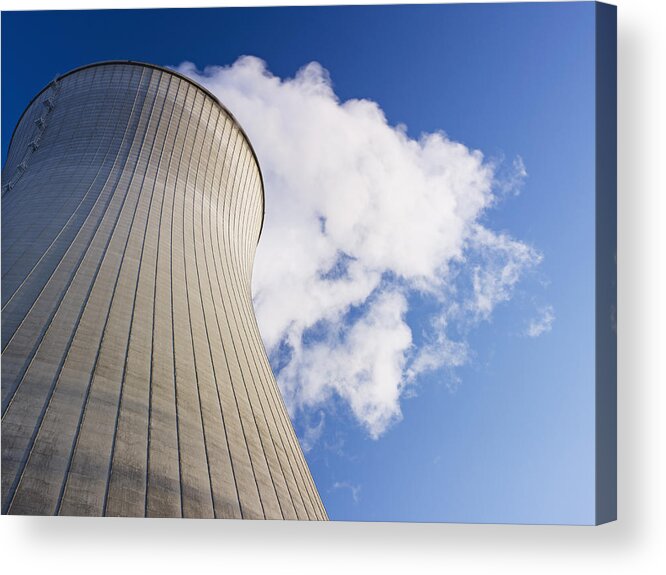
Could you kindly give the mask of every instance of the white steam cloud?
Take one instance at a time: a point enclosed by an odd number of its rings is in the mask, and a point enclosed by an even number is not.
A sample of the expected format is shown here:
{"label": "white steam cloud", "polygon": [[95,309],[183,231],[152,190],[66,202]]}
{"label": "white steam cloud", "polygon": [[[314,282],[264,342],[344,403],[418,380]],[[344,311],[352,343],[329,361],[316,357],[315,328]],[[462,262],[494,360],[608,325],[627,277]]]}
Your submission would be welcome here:
{"label": "white steam cloud", "polygon": [[[239,119],[254,145],[263,170],[266,189],[266,219],[255,263],[253,282],[254,301],[260,329],[290,411],[318,413],[334,398],[343,400],[372,437],[377,438],[401,417],[401,400],[421,374],[442,368],[454,368],[468,361],[468,346],[463,335],[478,322],[489,319],[496,305],[509,299],[525,271],[539,262],[541,256],[531,246],[485,227],[481,218],[510,188],[518,190],[527,173],[519,157],[508,175],[499,178],[496,167],[480,153],[448,139],[443,132],[423,134],[418,140],[408,137],[405,127],[389,125],[378,103],[361,99],[339,101],[327,72],[317,63],[309,63],[292,78],[282,79],[270,74],[262,60],[245,56],[229,67],[208,67],[201,71],[188,62],[177,69],[209,88]],[[417,298],[436,311],[407,320],[412,301]],[[416,347],[413,329],[425,341]]]}

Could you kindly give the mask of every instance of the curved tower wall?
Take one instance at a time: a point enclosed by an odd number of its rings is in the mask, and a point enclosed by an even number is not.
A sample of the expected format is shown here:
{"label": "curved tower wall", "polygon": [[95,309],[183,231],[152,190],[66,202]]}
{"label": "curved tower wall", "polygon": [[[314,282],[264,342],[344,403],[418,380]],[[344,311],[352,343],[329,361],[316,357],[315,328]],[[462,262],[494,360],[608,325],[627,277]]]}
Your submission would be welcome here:
{"label": "curved tower wall", "polygon": [[3,174],[2,203],[2,512],[6,513],[52,515],[327,519],[268,362],[253,313],[250,287],[253,259],[263,220],[263,184],[256,157],[241,127],[209,92],[173,71],[139,63],[118,62],[93,65],[72,71],[46,87],[27,108],[14,133]]}

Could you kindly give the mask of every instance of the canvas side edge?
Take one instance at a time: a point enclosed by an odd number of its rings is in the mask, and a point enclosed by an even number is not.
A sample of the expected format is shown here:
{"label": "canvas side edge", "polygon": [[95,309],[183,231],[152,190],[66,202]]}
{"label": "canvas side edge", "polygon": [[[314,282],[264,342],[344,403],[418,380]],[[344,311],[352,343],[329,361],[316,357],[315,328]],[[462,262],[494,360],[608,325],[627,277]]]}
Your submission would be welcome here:
{"label": "canvas side edge", "polygon": [[599,525],[617,520],[617,8],[608,4],[596,3],[595,8],[595,143],[596,149],[595,172],[596,218],[595,227],[596,295],[595,302],[596,372],[595,407],[595,523]]}

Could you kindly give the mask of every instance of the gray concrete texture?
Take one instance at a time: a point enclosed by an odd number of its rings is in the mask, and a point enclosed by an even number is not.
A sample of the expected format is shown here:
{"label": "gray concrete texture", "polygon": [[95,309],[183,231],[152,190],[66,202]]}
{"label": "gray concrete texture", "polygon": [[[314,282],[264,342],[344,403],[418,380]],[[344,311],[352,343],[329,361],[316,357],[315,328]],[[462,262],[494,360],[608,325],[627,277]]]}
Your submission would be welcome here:
{"label": "gray concrete texture", "polygon": [[251,277],[254,254],[263,222],[263,184],[257,160],[244,132],[228,111],[207,91],[171,70],[133,62],[108,62],[77,69],[54,81],[31,102],[15,130],[2,177],[2,510],[5,514],[326,520],[327,517],[269,365],[252,308]]}

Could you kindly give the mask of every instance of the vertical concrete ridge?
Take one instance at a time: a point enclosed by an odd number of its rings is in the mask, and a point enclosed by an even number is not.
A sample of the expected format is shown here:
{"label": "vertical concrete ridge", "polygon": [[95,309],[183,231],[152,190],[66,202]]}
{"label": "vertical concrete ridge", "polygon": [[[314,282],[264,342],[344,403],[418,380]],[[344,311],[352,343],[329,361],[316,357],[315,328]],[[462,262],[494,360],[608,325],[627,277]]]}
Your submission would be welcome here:
{"label": "vertical concrete ridge", "polygon": [[251,298],[251,271],[264,217],[263,179],[254,150],[237,120],[210,92],[175,71],[139,62],[112,61],[81,67],[62,76],[42,90],[27,107],[15,129],[3,173],[2,228],[2,512],[10,514],[323,520],[327,517],[278,388],[259,333]]}

